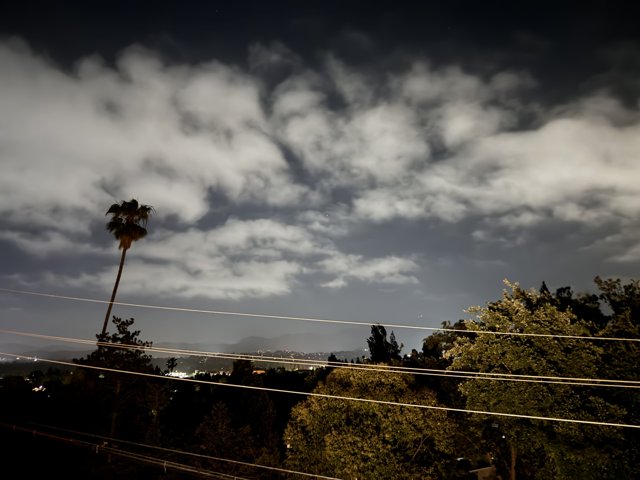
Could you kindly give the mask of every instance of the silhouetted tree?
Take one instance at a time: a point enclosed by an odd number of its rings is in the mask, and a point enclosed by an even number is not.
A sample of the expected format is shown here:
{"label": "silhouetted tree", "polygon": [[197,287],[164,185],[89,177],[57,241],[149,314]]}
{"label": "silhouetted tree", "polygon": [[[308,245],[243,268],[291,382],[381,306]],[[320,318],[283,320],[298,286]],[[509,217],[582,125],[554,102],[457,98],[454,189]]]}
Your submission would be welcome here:
{"label": "silhouetted tree", "polygon": [[390,363],[393,361],[399,361],[401,358],[400,353],[403,345],[398,345],[394,334],[392,331],[388,340],[387,337],[387,332],[384,326],[379,324],[371,325],[371,336],[367,339],[370,355],[370,359],[372,363]]}
{"label": "silhouetted tree", "polygon": [[[458,337],[462,336],[466,330],[464,320],[459,320],[453,325],[448,321],[441,322],[442,331],[436,331],[431,335],[423,339],[422,354],[428,368],[447,368],[450,364],[450,360],[445,358],[443,354],[446,350],[450,348]],[[450,331],[452,330],[458,330],[460,333]]]}
{"label": "silhouetted tree", "polygon": [[152,346],[152,342],[139,340],[140,331],[131,329],[135,319],[123,319],[113,316],[113,322],[116,327],[116,332],[112,334],[98,334],[98,348],[85,358],[75,359],[76,364],[99,368],[81,369],[78,373],[76,381],[82,382],[88,390],[95,392],[101,405],[101,412],[110,411],[109,425],[106,429],[111,437],[118,430],[130,437],[134,437],[138,440],[144,440],[157,435],[157,416],[166,403],[166,380],[161,382],[131,374],[117,372],[118,370],[148,374],[161,375],[160,369],[152,364],[152,357],[145,352],[145,348]]}
{"label": "silhouetted tree", "polygon": [[122,252],[117,275],[113,290],[105,317],[102,330],[103,335],[106,333],[109,320],[124,266],[127,251],[135,241],[144,238],[147,234],[146,224],[153,212],[153,207],[139,204],[136,199],[112,204],[105,215],[111,215],[111,219],[106,225],[106,229],[113,234],[115,238],[119,241],[119,248]]}
{"label": "silhouetted tree", "polygon": [[640,326],[640,280],[631,280],[624,285],[620,279],[603,279],[597,276],[594,280],[600,291],[599,298],[606,303],[608,307],[612,310],[614,319],[626,317],[634,326]]}
{"label": "silhouetted tree", "polygon": [[169,357],[171,358],[167,359],[166,364],[167,369],[166,371],[167,373],[171,373],[176,369],[178,365],[178,360],[174,357]]}
{"label": "silhouetted tree", "polygon": [[[443,370],[447,369],[451,364],[451,359],[445,357],[445,353],[454,343],[457,338],[470,335],[466,330],[464,320],[458,320],[454,325],[447,321],[441,323],[443,331],[437,331],[423,339],[422,351],[418,352],[414,350],[410,356],[404,356],[403,365],[412,368],[421,368]],[[415,381],[426,386],[436,392],[440,401],[452,406],[462,407],[464,403],[464,398],[460,396],[458,389],[460,379],[453,377],[447,377],[427,375],[418,375]]]}
{"label": "silhouetted tree", "polygon": [[233,361],[233,365],[232,370],[230,377],[230,382],[236,384],[249,385],[253,384],[253,377],[254,365],[251,360],[242,359],[238,359]]}
{"label": "silhouetted tree", "polygon": [[547,303],[554,306],[563,312],[569,311],[573,313],[577,319],[587,322],[590,332],[595,333],[600,329],[605,327],[610,318],[601,311],[600,299],[598,295],[590,293],[580,293],[576,295],[569,285],[556,289],[555,293],[551,293],[545,282],[542,282],[536,302],[539,304]]}

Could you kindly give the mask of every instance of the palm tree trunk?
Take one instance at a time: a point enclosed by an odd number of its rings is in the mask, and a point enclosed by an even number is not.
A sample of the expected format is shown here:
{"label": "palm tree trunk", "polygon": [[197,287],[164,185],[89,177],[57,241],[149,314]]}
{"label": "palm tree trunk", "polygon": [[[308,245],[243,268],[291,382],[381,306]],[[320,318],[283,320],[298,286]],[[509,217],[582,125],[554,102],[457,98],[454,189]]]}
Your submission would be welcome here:
{"label": "palm tree trunk", "polygon": [[115,298],[121,277],[125,260],[127,248],[123,248],[121,258],[117,275],[115,283],[109,304],[108,309],[106,313],[102,330],[103,337],[106,333],[109,320]]}

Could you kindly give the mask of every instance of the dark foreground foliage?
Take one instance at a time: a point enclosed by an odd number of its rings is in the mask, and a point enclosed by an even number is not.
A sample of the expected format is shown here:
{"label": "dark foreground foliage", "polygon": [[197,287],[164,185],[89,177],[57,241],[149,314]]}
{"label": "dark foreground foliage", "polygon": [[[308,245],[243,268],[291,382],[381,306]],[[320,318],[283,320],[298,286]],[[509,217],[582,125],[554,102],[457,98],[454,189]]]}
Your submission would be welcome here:
{"label": "dark foreground foliage", "polygon": [[[165,377],[177,364],[170,360],[165,371],[155,366],[145,349],[151,347],[133,327],[134,320],[114,317],[115,333],[99,335],[96,350],[75,361],[79,368],[53,368],[31,371],[25,375],[5,375],[0,381],[0,440],[5,447],[3,471],[8,478],[81,478],[164,479],[201,477],[269,479],[301,477],[283,472],[282,468],[347,479],[469,479],[471,468],[492,467],[501,479],[605,479],[640,478],[640,429],[587,425],[446,411],[444,407],[640,425],[640,397],[637,389],[551,383],[486,380],[427,374],[445,370],[454,374],[463,372],[640,381],[640,355],[637,342],[580,340],[579,336],[640,339],[640,284],[596,278],[598,294],[575,294],[568,286],[551,292],[544,283],[539,291],[528,291],[509,283],[501,299],[471,310],[475,319],[442,324],[443,330],[425,338],[422,349],[403,356],[394,335],[381,325],[373,325],[368,341],[371,357],[355,364],[330,356],[327,368],[293,371],[277,368],[258,372],[250,361],[236,360],[231,375],[201,373],[193,383]],[[352,401],[345,396],[401,403],[406,406]],[[312,397],[267,391],[263,388],[315,393]],[[531,334],[555,334],[552,339]]]}

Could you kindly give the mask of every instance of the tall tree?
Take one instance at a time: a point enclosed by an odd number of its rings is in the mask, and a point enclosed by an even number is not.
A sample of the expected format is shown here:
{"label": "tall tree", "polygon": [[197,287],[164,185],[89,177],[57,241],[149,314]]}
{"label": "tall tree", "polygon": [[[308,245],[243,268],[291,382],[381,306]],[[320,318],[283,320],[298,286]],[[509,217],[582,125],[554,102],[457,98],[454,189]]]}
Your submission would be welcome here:
{"label": "tall tree", "polygon": [[615,324],[620,318],[625,318],[633,325],[639,326],[640,322],[640,280],[632,279],[626,283],[622,283],[621,279],[603,279],[597,276],[594,280],[600,291],[600,299],[604,301],[613,313],[613,319]]}
{"label": "tall tree", "polygon": [[123,270],[127,250],[131,247],[132,243],[147,236],[146,224],[153,212],[153,208],[147,205],[139,204],[135,198],[131,200],[112,204],[105,215],[111,215],[111,219],[106,225],[106,229],[113,234],[115,238],[119,241],[119,248],[122,252],[118,272],[109,304],[105,317],[101,334],[105,336],[111,312]]}
{"label": "tall tree", "polygon": [[379,324],[371,325],[371,335],[367,340],[370,353],[370,358],[372,363],[384,363],[388,364],[392,362],[401,360],[400,352],[403,346],[402,344],[398,345],[394,334],[392,331],[388,340],[387,337],[387,332],[384,326]]}
{"label": "tall tree", "polygon": [[[607,352],[601,343],[573,338],[497,335],[486,332],[588,336],[593,327],[570,311],[561,311],[548,293],[524,290],[516,284],[508,284],[510,291],[505,291],[501,299],[484,307],[475,307],[468,310],[477,316],[477,320],[466,322],[467,331],[485,333],[472,336],[460,336],[444,355],[452,360],[451,369],[491,373],[554,377],[597,378]],[[492,454],[499,472],[504,478],[517,479],[593,479],[638,478],[630,472],[634,467],[616,458],[624,447],[625,438],[623,429],[555,422],[546,423],[522,418],[486,418],[474,416],[469,419],[468,428]],[[496,412],[623,423],[627,418],[623,405],[617,405],[606,397],[606,388],[588,388],[567,383],[542,383],[472,379],[461,383],[460,390],[465,396],[468,409]]]}
{"label": "tall tree", "polygon": [[[134,319],[123,319],[113,316],[115,332],[111,334],[97,335],[98,348],[85,357],[74,359],[74,363],[91,367],[77,369],[72,378],[72,382],[81,390],[78,395],[86,405],[80,405],[79,409],[86,423],[81,428],[87,432],[86,424],[93,425],[88,431],[127,441],[150,443],[156,443],[160,440],[161,427],[159,419],[162,411],[168,406],[170,394],[167,382],[161,378],[161,369],[153,364],[152,357],[145,349],[152,347],[152,342],[139,339],[141,331],[133,329]],[[142,470],[119,458],[108,455],[106,465],[96,464],[97,469],[103,471],[104,475],[93,474],[88,478],[142,478]],[[134,375],[120,371],[137,372],[146,376]]]}
{"label": "tall tree", "polygon": [[[436,369],[443,370],[451,365],[453,359],[445,358],[445,352],[452,347],[457,338],[473,335],[466,333],[466,326],[463,320],[459,320],[454,324],[448,321],[440,323],[445,331],[437,331],[423,339],[422,352],[413,351],[411,355],[403,357],[403,366],[411,368]],[[416,375],[416,382],[426,386],[434,391],[442,403],[452,406],[463,407],[465,400],[459,393],[458,387],[461,379],[453,377],[441,377],[429,375]],[[460,333],[454,332],[453,330],[459,331]]]}

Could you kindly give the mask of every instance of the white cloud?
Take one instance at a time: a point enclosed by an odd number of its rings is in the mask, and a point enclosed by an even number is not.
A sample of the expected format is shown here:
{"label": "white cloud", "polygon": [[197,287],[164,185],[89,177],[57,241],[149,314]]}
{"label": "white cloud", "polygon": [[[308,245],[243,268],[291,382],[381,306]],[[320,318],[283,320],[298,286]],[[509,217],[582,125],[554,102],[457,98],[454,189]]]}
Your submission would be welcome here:
{"label": "white cloud", "polygon": [[[137,196],[166,215],[173,214],[188,226],[210,212],[209,195],[212,189],[224,194],[231,202],[322,210],[335,189],[348,190],[353,211],[360,221],[435,217],[453,222],[478,213],[504,222],[524,220],[515,210],[526,209],[530,219],[556,215],[557,219],[594,221],[607,215],[635,216],[638,179],[639,113],[626,109],[604,92],[540,114],[540,127],[528,130],[512,130],[520,114],[528,111],[521,93],[534,83],[525,73],[501,72],[486,80],[454,66],[434,70],[422,61],[373,85],[365,75],[329,54],[322,70],[301,70],[300,60],[284,46],[251,47],[256,71],[278,64],[296,67],[269,97],[270,108],[265,112],[260,80],[240,70],[214,61],[198,65],[167,65],[151,52],[131,47],[111,69],[95,58],[82,59],[74,73],[68,74],[18,44],[0,44],[2,90],[0,94],[1,212],[10,224],[38,226],[60,231],[87,232],[93,216],[115,199]],[[296,182],[273,136],[300,157],[310,187]],[[343,102],[340,109],[330,105],[329,96],[338,94]],[[433,147],[448,149],[434,160]]]}
{"label": "white cloud", "polygon": [[[122,277],[120,292],[129,295],[148,295],[162,297],[229,299],[257,298],[288,294],[301,268],[299,264],[282,260],[266,261],[236,261],[232,262],[221,257],[207,258],[207,262],[197,266],[176,263],[156,264],[133,260],[127,263],[126,272]],[[115,277],[115,269],[107,269],[100,272],[73,277],[56,275],[49,275],[45,280],[57,286],[64,285],[75,288],[93,288],[108,291],[112,288]]]}
{"label": "white cloud", "polygon": [[6,231],[0,231],[0,239],[14,244],[22,250],[32,255],[40,257],[45,257],[53,255],[70,255],[89,254],[100,255],[106,253],[104,250],[81,241],[77,241],[65,234],[55,231],[45,231],[31,234],[19,231]]}
{"label": "white cloud", "polygon": [[306,74],[293,77],[279,87],[275,94],[272,120],[281,138],[301,159],[308,170],[318,177],[324,186],[366,188],[372,183],[393,183],[406,176],[414,164],[425,161],[429,156],[430,149],[415,111],[399,101],[390,99],[376,100],[363,78],[331,58],[328,63],[334,86],[344,98],[346,107],[339,111],[332,110],[328,104],[327,83],[317,81],[317,76]]}
{"label": "white cloud", "polygon": [[145,203],[162,206],[162,214],[174,214],[182,221],[191,222],[201,218],[209,209],[207,198],[210,190],[217,190],[233,201],[287,206],[305,196],[306,188],[291,181],[287,164],[278,148],[268,137],[269,126],[262,111],[256,82],[244,73],[215,62],[196,66],[167,66],[151,53],[137,48],[125,51],[114,70],[93,57],[80,61],[75,72],[68,74],[29,51],[26,47],[0,43],[0,131],[0,147],[3,174],[0,178],[0,211],[11,223],[36,225],[51,228],[85,230],[92,215],[114,200],[136,195]]}
{"label": "white cloud", "polygon": [[618,254],[612,255],[612,260],[623,263],[630,262],[636,262],[640,261],[640,243],[636,243],[624,251]]}
{"label": "white cloud", "polygon": [[[223,225],[207,230],[192,228],[180,232],[165,230],[156,231],[134,245],[129,254],[122,281],[122,290],[130,294],[192,298],[197,297],[224,299],[256,298],[287,294],[303,282],[316,281],[319,274],[324,286],[345,287],[354,279],[373,284],[414,284],[419,282],[412,274],[419,268],[413,260],[394,256],[377,258],[342,254],[330,240],[305,228],[269,219],[245,220],[232,219]],[[115,254],[115,250],[98,250],[68,241],[57,233],[36,242],[29,242],[18,236],[3,236],[31,254],[41,249],[41,255],[76,255]],[[72,275],[43,274],[41,278],[45,283],[59,287],[85,288],[109,291],[112,287],[117,267],[115,260],[113,264],[99,271]],[[21,283],[29,282],[22,277]]]}
{"label": "white cloud", "polygon": [[512,123],[512,117],[508,113],[494,107],[484,107],[476,103],[451,103],[447,104],[442,107],[442,116],[440,129],[446,146],[450,148],[455,148],[460,146],[467,142],[480,138],[486,137],[503,129]]}
{"label": "white cloud", "polygon": [[323,211],[311,210],[304,210],[297,214],[296,221],[305,226],[306,229],[317,234],[331,238],[348,236],[352,225],[357,221],[351,213],[349,207],[344,204],[331,205]]}
{"label": "white cloud", "polygon": [[458,67],[454,66],[440,70],[434,72],[425,62],[416,62],[408,73],[396,76],[393,81],[403,97],[412,103],[417,104],[433,103],[440,104],[446,99],[451,99],[455,101],[473,101],[482,100],[486,95],[486,89],[481,80],[475,76],[465,73]]}
{"label": "white cloud", "polygon": [[419,265],[412,259],[390,256],[379,258],[367,259],[359,255],[336,253],[318,263],[319,267],[327,274],[335,275],[337,277],[323,284],[323,286],[331,288],[340,288],[347,284],[349,279],[354,279],[370,283],[380,283],[398,285],[419,283],[417,278],[412,274],[420,270]]}
{"label": "white cloud", "polygon": [[[458,167],[460,180],[465,180],[464,163],[481,165],[491,172],[479,185],[469,188],[474,195],[474,204],[477,209],[488,214],[498,214],[512,208],[525,207],[540,212],[562,205],[574,205],[577,210],[581,204],[597,203],[605,205],[611,214],[630,214],[637,209],[623,200],[640,192],[637,180],[640,176],[640,164],[636,161],[640,148],[640,124],[622,128],[586,117],[582,118],[564,118],[551,121],[539,129],[534,131],[496,135],[480,142],[451,168]],[[473,158],[473,162],[468,161],[469,156]]]}
{"label": "white cloud", "polygon": [[144,249],[140,254],[147,258],[158,261],[165,260],[179,261],[193,256],[194,266],[201,262],[206,262],[207,258],[214,256],[223,256],[228,257],[243,256],[253,258],[282,258],[286,256],[304,257],[325,254],[334,248],[330,242],[314,236],[303,228],[268,219],[246,220],[231,219],[221,226],[207,231],[193,228],[181,232],[161,231],[150,237]]}
{"label": "white cloud", "polygon": [[[239,287],[234,289],[235,298],[242,296],[261,296],[288,293],[304,274],[318,273],[335,277],[327,283],[346,287],[348,280],[356,279],[372,283],[399,284],[419,283],[412,274],[419,269],[414,260],[393,256],[378,258],[368,258],[361,255],[347,255],[340,252],[332,242],[304,228],[266,219],[245,221],[231,220],[219,228],[207,231],[192,229],[180,233],[162,232],[137,254],[143,258],[172,265],[173,270],[178,269],[192,276],[193,289],[189,289],[186,280],[180,290],[191,295],[202,295],[202,285],[219,285],[214,278],[221,272],[222,277],[232,279],[230,283],[249,286],[242,295]],[[206,296],[227,298],[227,290],[210,287]],[[262,280],[266,282],[263,293],[259,295],[257,286]],[[276,276],[272,281],[267,278],[272,270]]]}
{"label": "white cloud", "polygon": [[[219,298],[282,295],[320,275],[326,287],[342,288],[354,281],[398,285],[414,285],[420,267],[414,257],[342,252],[336,244],[363,225],[401,219],[436,219],[452,223],[481,218],[472,238],[489,244],[528,238],[518,232],[534,229],[546,220],[592,226],[611,224],[627,234],[639,212],[640,176],[640,114],[603,92],[546,110],[528,99],[533,80],[521,72],[501,72],[486,78],[454,66],[436,69],[417,61],[404,71],[369,76],[329,53],[317,69],[306,68],[299,57],[282,45],[252,46],[249,72],[215,61],[195,65],[167,64],[152,52],[135,47],[126,50],[112,68],[96,58],[81,59],[73,73],[65,71],[21,45],[0,42],[0,213],[4,228],[0,238],[42,258],[69,254],[104,255],[88,243],[90,231],[111,202],[134,197],[155,207],[162,218],[173,217],[136,247],[127,274],[133,291]],[[223,197],[234,218],[216,228],[207,224],[212,194]],[[112,268],[77,279],[66,278],[67,284],[111,287]],[[631,260],[638,256],[628,243],[616,259]],[[252,220],[241,217],[247,206],[252,210]],[[282,151],[294,154],[289,164]]]}
{"label": "white cloud", "polygon": [[[640,151],[640,120],[630,112],[620,112],[621,107],[617,104],[612,119],[604,116],[604,108],[598,108],[597,113],[584,108],[556,118],[550,118],[538,128],[531,130],[504,132],[489,118],[490,126],[480,126],[481,116],[473,121],[467,119],[456,135],[447,142],[451,145],[459,144],[461,139],[466,143],[447,158],[414,171],[414,178],[379,186],[375,189],[359,192],[354,200],[355,213],[376,221],[398,218],[425,218],[434,217],[450,222],[477,215],[494,219],[496,225],[531,226],[546,218],[590,224],[600,224],[613,218],[631,218],[640,214],[637,202],[633,201],[640,193],[640,164],[638,156]],[[619,125],[620,118],[624,118],[624,125]],[[467,127],[479,129],[472,133]]]}
{"label": "white cloud", "polygon": [[[494,168],[481,162],[474,162],[473,151],[477,144],[514,126],[521,112],[512,110],[522,107],[515,94],[533,84],[527,75],[503,71],[486,80],[453,67],[433,71],[423,63],[417,63],[406,73],[397,73],[375,85],[362,74],[329,55],[326,68],[332,83],[318,81],[318,76],[307,73],[290,78],[277,89],[274,95],[273,121],[282,141],[294,151],[317,180],[315,184],[328,191],[338,188],[351,188],[354,211],[361,219],[383,221],[396,217],[415,218],[437,217],[450,221],[460,221],[468,212],[468,204],[474,201],[465,190],[483,186],[473,176],[478,170]],[[440,148],[448,149],[446,156],[435,161],[432,147]],[[330,106],[330,95],[339,95],[343,101],[342,107]]]}

